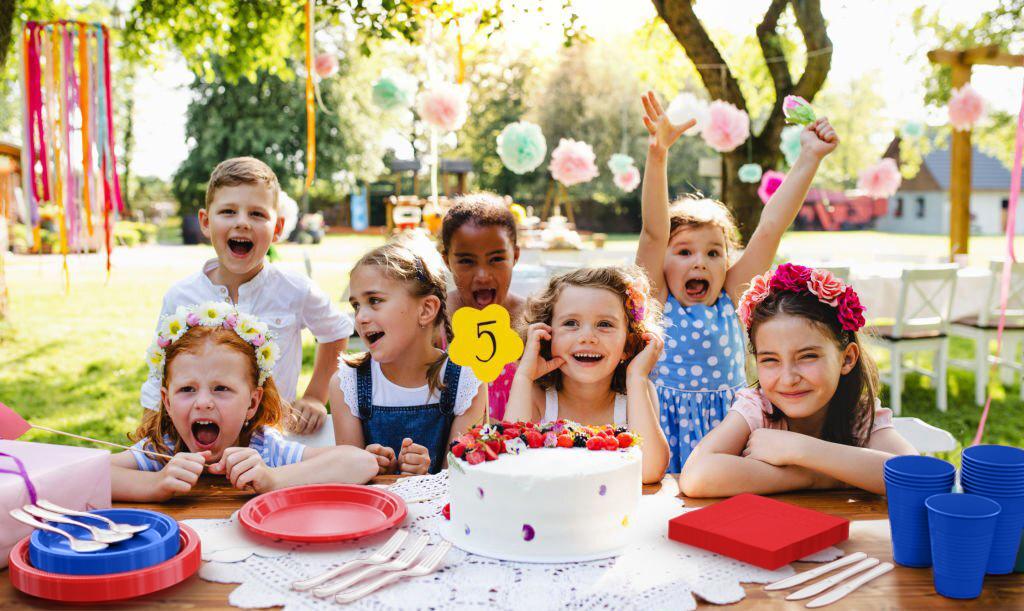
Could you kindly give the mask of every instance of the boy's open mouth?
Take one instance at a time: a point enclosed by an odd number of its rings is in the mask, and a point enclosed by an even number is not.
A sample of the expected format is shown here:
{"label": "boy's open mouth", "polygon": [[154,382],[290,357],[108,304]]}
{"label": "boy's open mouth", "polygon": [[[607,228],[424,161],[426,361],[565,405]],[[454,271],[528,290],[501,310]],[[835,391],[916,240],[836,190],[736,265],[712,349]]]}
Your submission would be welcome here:
{"label": "boy's open mouth", "polygon": [[572,354],[573,359],[584,364],[591,364],[596,363],[602,360],[604,356],[596,353],[588,352],[577,352]]}
{"label": "boy's open mouth", "polygon": [[479,309],[496,302],[496,297],[497,293],[496,289],[481,289],[472,291],[473,299],[475,306]]}
{"label": "boy's open mouth", "polygon": [[219,425],[209,420],[198,420],[192,423],[191,429],[193,438],[202,449],[206,449],[212,447],[218,439],[220,430]]}
{"label": "boy's open mouth", "polygon": [[377,343],[380,339],[384,337],[385,333],[381,331],[375,331],[365,335],[366,342],[368,347],[373,345]]}
{"label": "boy's open mouth", "polygon": [[688,298],[694,301],[701,301],[708,295],[709,283],[707,280],[699,279],[690,279],[685,284],[685,291]]}
{"label": "boy's open mouth", "polygon": [[240,256],[245,256],[253,249],[254,245],[251,240],[244,238],[230,238],[227,243],[230,250],[233,254]]}

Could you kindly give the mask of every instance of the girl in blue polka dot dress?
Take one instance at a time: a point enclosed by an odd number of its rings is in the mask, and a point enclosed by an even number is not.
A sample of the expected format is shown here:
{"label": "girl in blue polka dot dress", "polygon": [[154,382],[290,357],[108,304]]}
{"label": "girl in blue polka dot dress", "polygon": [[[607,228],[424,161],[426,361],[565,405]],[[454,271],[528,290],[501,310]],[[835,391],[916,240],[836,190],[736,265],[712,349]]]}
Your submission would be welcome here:
{"label": "girl in blue polka dot dress", "polygon": [[723,418],[737,391],[746,386],[743,334],[733,305],[753,277],[769,270],[783,234],[797,214],[822,159],[838,145],[839,139],[825,117],[810,123],[801,133],[801,153],[781,185],[769,200],[759,222],[743,253],[730,265],[731,257],[738,250],[736,225],[726,206],[721,202],[688,196],[668,204],[667,151],[680,135],[695,125],[695,119],[678,125],[670,121],[652,92],[642,98],[645,114],[643,121],[650,135],[642,192],[643,228],[637,252],[637,262],[650,276],[654,294],[664,303],[664,320],[667,328],[664,351],[653,375],[660,405],[660,421],[672,451],[668,472],[679,472],[693,448]]}

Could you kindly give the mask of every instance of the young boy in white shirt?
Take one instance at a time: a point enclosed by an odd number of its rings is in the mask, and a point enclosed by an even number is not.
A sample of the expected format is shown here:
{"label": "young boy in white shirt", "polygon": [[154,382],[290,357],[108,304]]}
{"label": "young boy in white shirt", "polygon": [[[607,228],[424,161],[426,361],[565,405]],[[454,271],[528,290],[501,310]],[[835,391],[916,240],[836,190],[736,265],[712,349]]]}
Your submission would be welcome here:
{"label": "young boy in white shirt", "polygon": [[[280,235],[285,221],[278,213],[279,182],[272,169],[252,156],[223,160],[213,171],[206,191],[206,206],[198,212],[202,233],[211,241],[218,257],[206,262],[201,271],[178,282],[165,294],[160,319],[175,312],[176,308],[209,301],[226,301],[268,323],[282,352],[272,372],[282,399],[291,404],[291,417],[285,419],[289,429],[297,434],[310,434],[319,430],[327,419],[326,403],[329,381],[338,368],[338,357],[347,347],[353,328],[352,321],[333,306],[327,295],[305,276],[283,270],[264,260],[269,247]],[[313,375],[302,397],[296,398],[302,355],[301,332],[304,327],[310,329],[317,341]],[[151,376],[141,388],[141,404],[148,409],[158,409],[160,402],[160,382]]]}

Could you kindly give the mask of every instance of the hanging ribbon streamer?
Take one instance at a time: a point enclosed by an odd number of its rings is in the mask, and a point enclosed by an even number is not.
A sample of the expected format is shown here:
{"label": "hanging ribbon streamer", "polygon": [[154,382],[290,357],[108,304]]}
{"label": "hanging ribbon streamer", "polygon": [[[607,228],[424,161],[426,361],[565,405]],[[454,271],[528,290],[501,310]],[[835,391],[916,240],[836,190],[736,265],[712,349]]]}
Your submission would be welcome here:
{"label": "hanging ribbon streamer", "polygon": [[[1006,257],[1002,270],[1000,286],[1000,315],[997,329],[996,344],[996,354],[1002,354],[1002,343],[1009,297],[1012,264],[1016,262],[1014,245],[1016,214],[1021,186],[1022,156],[1024,156],[1024,89],[1022,89],[1021,105],[1018,115],[1015,143],[1015,151],[1007,212],[1006,235]],[[982,439],[991,403],[991,392],[989,392],[972,445],[978,445]],[[992,377],[998,380],[998,372]]]}
{"label": "hanging ribbon streamer", "polygon": [[41,206],[50,204],[56,211],[54,222],[59,251],[64,257],[63,267],[66,287],[70,287],[67,254],[85,250],[85,239],[95,234],[94,215],[102,210],[107,273],[109,278],[113,240],[113,220],[125,211],[117,170],[116,137],[114,126],[109,32],[103,25],[66,21],[28,22],[22,33],[22,79],[24,122],[23,180],[28,217],[33,227],[33,248],[42,246]]}
{"label": "hanging ribbon streamer", "polygon": [[36,489],[28,474],[23,462],[16,456],[4,452],[0,452],[0,457],[5,457],[10,458],[15,464],[18,470],[4,469],[0,469],[0,474],[6,474],[17,475],[23,480],[29,495],[29,500],[31,504],[35,504],[38,498]]}
{"label": "hanging ribbon streamer", "polygon": [[305,95],[307,120],[307,174],[305,184],[307,191],[311,188],[315,173],[316,162],[315,143],[315,100],[313,76],[313,26],[314,22],[313,7],[313,0],[307,0],[305,15],[305,53],[306,87]]}

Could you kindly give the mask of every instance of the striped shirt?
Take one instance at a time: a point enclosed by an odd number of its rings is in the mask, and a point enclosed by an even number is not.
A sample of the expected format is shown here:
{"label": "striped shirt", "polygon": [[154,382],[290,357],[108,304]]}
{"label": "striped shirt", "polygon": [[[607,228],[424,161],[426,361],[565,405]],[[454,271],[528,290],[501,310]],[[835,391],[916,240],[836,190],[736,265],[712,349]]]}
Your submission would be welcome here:
{"label": "striped shirt", "polygon": [[[286,440],[279,430],[264,426],[262,430],[254,431],[250,440],[249,447],[257,451],[264,463],[269,467],[278,467],[295,463],[301,462],[305,446],[297,442]],[[140,471],[159,471],[167,464],[140,452],[131,452]],[[133,445],[133,449],[144,449],[150,451],[155,451],[152,443],[146,438]],[[166,445],[173,448],[173,441],[168,435],[164,440]]]}

